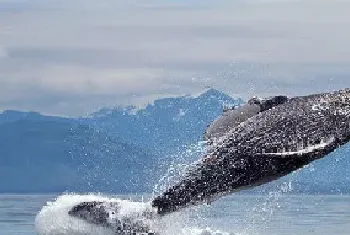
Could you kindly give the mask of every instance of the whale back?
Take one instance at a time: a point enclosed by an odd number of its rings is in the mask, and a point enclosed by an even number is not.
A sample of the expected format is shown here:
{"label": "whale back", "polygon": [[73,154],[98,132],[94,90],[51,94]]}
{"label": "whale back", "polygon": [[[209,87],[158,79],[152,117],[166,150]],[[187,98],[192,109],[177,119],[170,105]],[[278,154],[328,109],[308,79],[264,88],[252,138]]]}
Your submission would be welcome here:
{"label": "whale back", "polygon": [[222,115],[217,118],[209,125],[204,134],[204,139],[208,141],[209,144],[215,143],[216,139],[223,136],[236,126],[259,113],[273,108],[274,107],[284,103],[288,100],[287,96],[279,95],[277,96],[270,97],[263,99],[253,98],[249,100],[246,104],[229,109],[224,111]]}
{"label": "whale back", "polygon": [[341,145],[348,142],[350,133],[350,90],[343,90],[333,93],[329,93],[292,98],[284,104],[272,108],[251,118],[234,128],[218,143],[218,147],[211,154],[222,155],[222,153],[227,151],[231,153],[254,155],[262,155],[280,157],[306,157],[304,156],[318,158],[318,151],[332,146],[334,150],[336,144]]}

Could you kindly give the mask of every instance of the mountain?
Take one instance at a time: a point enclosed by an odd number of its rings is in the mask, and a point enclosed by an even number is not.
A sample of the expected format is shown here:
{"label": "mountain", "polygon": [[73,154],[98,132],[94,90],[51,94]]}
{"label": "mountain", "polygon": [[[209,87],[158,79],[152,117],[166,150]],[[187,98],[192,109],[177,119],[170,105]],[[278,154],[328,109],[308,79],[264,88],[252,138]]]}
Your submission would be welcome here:
{"label": "mountain", "polygon": [[173,160],[166,158],[170,153],[174,153],[175,158],[180,158],[179,152],[183,150],[186,143],[194,143],[200,139],[207,125],[221,113],[223,105],[232,105],[238,102],[218,90],[210,89],[196,97],[186,96],[156,100],[152,105],[148,105],[145,109],[137,110],[131,106],[122,108],[102,109],[87,118],[74,119],[42,115],[36,112],[6,111],[0,113],[0,192],[28,192],[71,191],[105,191],[114,192],[151,191],[153,185],[168,169],[168,163]]}
{"label": "mountain", "polygon": [[242,100],[234,100],[229,96],[215,89],[209,89],[197,97],[185,96],[174,98],[167,98],[157,100],[143,109],[137,110],[132,105],[125,108],[104,109],[92,114],[89,118],[85,119],[84,123],[91,125],[101,130],[108,131],[120,136],[124,139],[145,148],[156,150],[160,153],[168,153],[186,144],[192,144],[201,140],[204,132],[209,123],[221,114],[224,106],[229,106],[241,104]]}
{"label": "mountain", "polygon": [[24,120],[43,121],[49,121],[70,122],[71,120],[72,119],[62,117],[41,115],[40,113],[36,112],[27,112],[12,110],[6,110],[1,113],[0,114],[0,124],[8,123],[16,121]]}
{"label": "mountain", "polygon": [[[222,113],[222,107],[241,104],[243,100],[235,100],[220,91],[213,89],[209,89],[197,96],[188,96],[160,99],[142,109],[137,109],[133,106],[109,108],[102,109],[89,116],[75,119],[42,115],[34,112],[6,111],[0,114],[0,192],[53,192],[72,191],[76,192],[97,191],[118,193],[129,192],[150,192],[159,179],[165,179],[169,176],[173,176],[183,169],[183,164],[188,164],[201,155],[200,141],[208,124]],[[292,192],[297,193],[349,193],[350,183],[350,144],[304,168],[279,180],[253,190],[247,193],[264,193],[272,191],[284,185],[284,182],[291,182]]]}
{"label": "mountain", "polygon": [[0,125],[0,192],[45,192],[74,191],[104,191],[117,192],[146,191],[151,189],[151,185],[139,184],[139,179],[147,175],[147,171],[153,166],[154,156],[129,143],[125,143],[118,139],[109,137],[106,133],[98,132],[87,126],[82,125],[74,120],[52,120],[48,117],[37,115],[37,119],[24,117],[7,122]]}

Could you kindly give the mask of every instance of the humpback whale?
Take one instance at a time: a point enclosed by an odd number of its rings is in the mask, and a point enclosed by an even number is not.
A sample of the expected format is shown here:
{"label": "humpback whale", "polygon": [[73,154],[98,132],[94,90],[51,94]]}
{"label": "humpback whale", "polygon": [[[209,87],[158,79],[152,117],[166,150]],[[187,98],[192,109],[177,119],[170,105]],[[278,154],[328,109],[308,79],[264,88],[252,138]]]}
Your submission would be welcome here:
{"label": "humpback whale", "polygon": [[[342,145],[348,142],[350,138],[350,88],[330,93],[316,94],[305,96],[300,96],[288,99],[284,96],[277,96],[271,99],[261,100],[253,99],[246,105],[225,113],[210,125],[204,136],[210,144],[206,154],[188,170],[181,180],[151,201],[154,211],[146,213],[146,217],[163,215],[174,212],[186,207],[213,201],[220,197],[231,193],[250,188],[275,180],[303,167],[313,161],[324,157]],[[71,209],[70,215],[98,224],[106,224],[108,214],[102,202],[89,202],[78,205]],[[143,224],[139,230],[147,230]]]}
{"label": "humpback whale", "polygon": [[284,103],[288,100],[287,96],[277,95],[279,96],[275,96],[263,99],[253,98],[249,100],[246,104],[236,107],[234,106],[230,109],[224,110],[224,113],[211,123],[206,130],[204,135],[204,139],[211,143],[216,139],[223,136],[231,129],[236,126],[245,121],[249,118],[256,115],[261,112],[268,110],[276,106]]}

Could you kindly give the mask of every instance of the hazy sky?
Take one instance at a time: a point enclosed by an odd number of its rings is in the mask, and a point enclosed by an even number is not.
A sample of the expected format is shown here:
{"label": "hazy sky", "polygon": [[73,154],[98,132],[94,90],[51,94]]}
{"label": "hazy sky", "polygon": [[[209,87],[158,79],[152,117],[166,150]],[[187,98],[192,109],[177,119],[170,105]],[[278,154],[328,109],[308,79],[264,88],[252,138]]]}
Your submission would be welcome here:
{"label": "hazy sky", "polygon": [[294,95],[331,90],[350,86],[350,1],[330,0],[225,0],[172,0],[126,0],[0,0],[0,110],[9,109],[34,110],[46,113],[73,116],[84,115],[101,107],[122,104],[133,104],[142,105],[159,97],[199,93],[207,86],[212,86],[236,97],[246,98],[255,95],[265,96],[273,94],[283,94]]}

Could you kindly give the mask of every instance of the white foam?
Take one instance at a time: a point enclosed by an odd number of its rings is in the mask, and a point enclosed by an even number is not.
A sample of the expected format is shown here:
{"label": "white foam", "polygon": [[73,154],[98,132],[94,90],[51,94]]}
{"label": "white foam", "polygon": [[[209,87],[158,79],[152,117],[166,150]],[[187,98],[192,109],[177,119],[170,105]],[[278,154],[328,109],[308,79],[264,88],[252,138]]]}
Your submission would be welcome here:
{"label": "white foam", "polygon": [[186,228],[182,229],[182,234],[187,235],[235,235],[235,233],[230,233],[222,232],[219,230],[213,230],[209,228],[204,229],[194,228]]}
{"label": "white foam", "polygon": [[120,208],[119,215],[129,216],[133,216],[134,214],[138,214],[151,206],[147,203],[135,202],[97,195],[74,195],[64,195],[60,196],[53,202],[47,202],[47,205],[43,207],[36,217],[35,222],[36,229],[39,235],[100,235],[98,234],[105,235],[114,234],[111,230],[85,222],[85,221],[68,215],[68,212],[72,207],[77,205],[82,202],[98,201],[107,202],[117,202],[121,206]]}
{"label": "white foam", "polygon": [[97,199],[97,196],[89,195],[84,196],[72,195],[65,195],[57,198],[57,200],[53,202],[47,202],[47,205],[43,207],[36,217],[35,222],[36,229],[39,235],[66,235],[70,234],[73,235],[104,234],[108,235],[112,233],[106,229],[89,224],[82,220],[68,216],[68,211],[74,206],[84,201],[93,201]]}
{"label": "white foam", "polygon": [[[136,216],[146,210],[150,210],[150,203],[134,202],[117,198],[91,194],[92,195],[81,195],[70,194],[57,197],[55,201],[47,203],[41,210],[36,217],[35,222],[36,230],[39,235],[115,235],[115,233],[110,229],[88,223],[83,220],[68,215],[68,212],[72,207],[77,205],[82,202],[98,201],[109,202],[117,202],[120,206],[119,215]],[[152,221],[148,221],[151,229],[162,235],[231,235],[235,233],[228,233],[210,229],[211,228],[197,228],[188,226],[192,221],[187,220],[186,211],[181,212],[177,212],[166,216],[158,217]]]}

